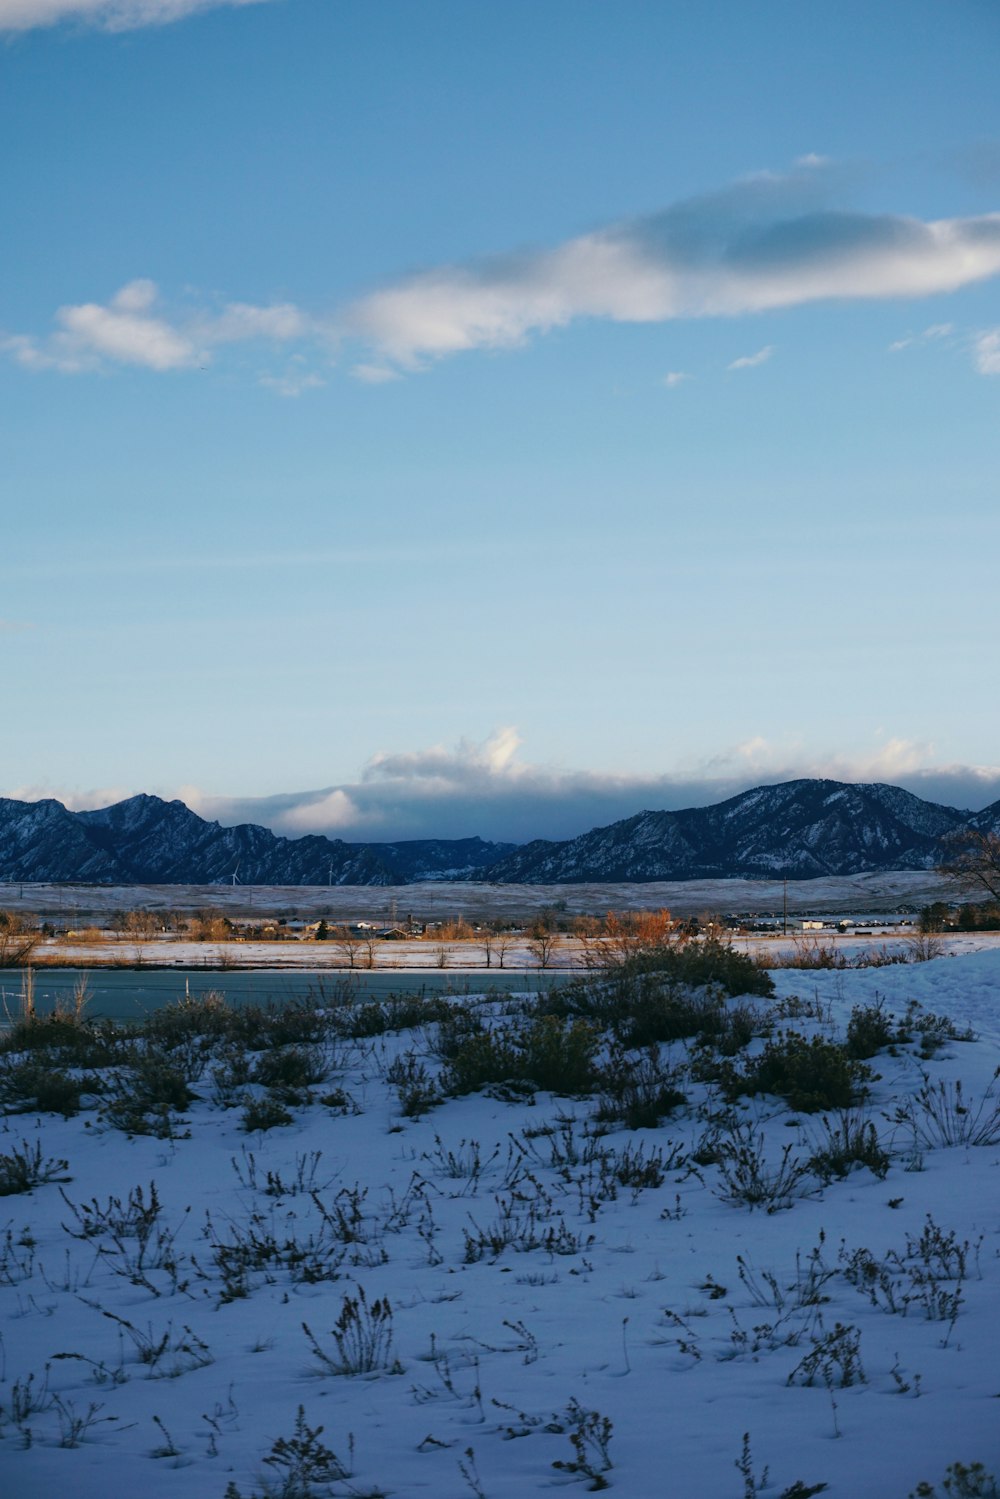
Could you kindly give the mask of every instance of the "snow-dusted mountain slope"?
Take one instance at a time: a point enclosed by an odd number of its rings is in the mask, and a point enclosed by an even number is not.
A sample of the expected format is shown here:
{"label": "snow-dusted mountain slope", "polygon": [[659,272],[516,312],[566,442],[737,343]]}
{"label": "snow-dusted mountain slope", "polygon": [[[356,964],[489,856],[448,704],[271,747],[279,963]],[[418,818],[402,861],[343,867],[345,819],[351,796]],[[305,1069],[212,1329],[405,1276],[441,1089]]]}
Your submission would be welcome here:
{"label": "snow-dusted mountain slope", "polygon": [[537,841],[524,846],[482,875],[497,883],[674,880],[678,879],[783,877],[802,879],[894,869],[930,869],[942,860],[942,840],[966,825],[969,815],[925,801],[897,787],[882,784],[852,785],[826,780],[805,779],[752,789],[714,806],[673,812],[651,810],[561,843]]}
{"label": "snow-dusted mountain slope", "polygon": [[113,883],[227,883],[235,876],[242,884],[361,885],[396,885],[415,879],[462,878],[511,851],[514,845],[473,840],[420,840],[383,845],[353,844],[316,835],[289,840],[253,823],[227,828],[201,818],[178,800],[168,802],[154,796],[138,795],[104,809],[73,814],[54,799],[32,804],[0,798],[0,869],[5,880]]}
{"label": "snow-dusted mountain slope", "polygon": [[730,878],[809,879],[884,871],[932,869],[941,862],[947,838],[968,825],[988,832],[1000,828],[1000,803],[974,815],[925,801],[895,786],[803,779],[753,789],[713,806],[675,811],[647,811],[564,842],[537,840],[521,847],[474,838],[406,840],[390,843],[350,843],[313,834],[290,840],[253,823],[227,828],[201,818],[182,803],[141,794],[101,810],[73,813],[53,799],[32,803],[0,799],[0,878],[7,880],[102,883],[223,884],[232,880],[259,885],[403,885],[422,880],[481,880],[503,884],[635,882]]}

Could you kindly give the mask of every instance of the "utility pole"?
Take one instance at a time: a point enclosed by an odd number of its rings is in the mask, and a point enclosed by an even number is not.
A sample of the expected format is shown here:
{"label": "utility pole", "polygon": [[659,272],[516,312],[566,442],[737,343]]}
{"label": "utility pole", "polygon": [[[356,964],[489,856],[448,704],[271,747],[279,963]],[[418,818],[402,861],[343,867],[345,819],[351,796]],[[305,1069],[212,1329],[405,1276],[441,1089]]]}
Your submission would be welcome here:
{"label": "utility pole", "polygon": [[787,902],[787,877],[785,877],[783,883],[783,934],[787,936],[788,905]]}

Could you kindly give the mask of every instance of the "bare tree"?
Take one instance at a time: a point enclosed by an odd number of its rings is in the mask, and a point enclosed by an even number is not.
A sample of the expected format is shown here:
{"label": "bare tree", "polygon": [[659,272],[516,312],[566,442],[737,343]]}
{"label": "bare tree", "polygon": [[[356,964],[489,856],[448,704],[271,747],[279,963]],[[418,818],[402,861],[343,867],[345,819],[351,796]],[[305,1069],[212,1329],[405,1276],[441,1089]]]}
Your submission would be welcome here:
{"label": "bare tree", "polygon": [[143,909],[134,909],[125,914],[123,924],[123,934],[138,941],[147,940],[154,935],[159,925],[158,918],[150,911]]}
{"label": "bare tree", "polygon": [[963,889],[983,894],[1000,901],[1000,835],[966,828],[948,839],[946,856],[939,868],[939,873],[956,879]]}
{"label": "bare tree", "polygon": [[363,966],[370,970],[376,968],[376,960],[377,946],[379,939],[374,931],[368,929],[361,935],[361,946],[363,957]]}
{"label": "bare tree", "polygon": [[668,909],[656,911],[607,912],[604,922],[603,935],[589,940],[584,947],[584,964],[589,967],[619,967],[631,961],[657,953],[666,947],[673,947],[681,944],[687,939],[680,923],[672,917]]}
{"label": "bare tree", "polygon": [[345,958],[347,967],[352,970],[357,967],[361,946],[361,941],[357,933],[347,926],[340,926],[335,928],[332,940],[335,947]]}
{"label": "bare tree", "polygon": [[540,969],[548,969],[560,941],[559,934],[549,930],[543,925],[539,925],[534,928],[526,945]]}
{"label": "bare tree", "polygon": [[493,949],[497,958],[497,966],[504,970],[506,955],[514,942],[514,937],[511,932],[502,929],[495,932],[493,940]]}
{"label": "bare tree", "polygon": [[26,919],[11,911],[0,911],[0,968],[22,967],[29,962],[32,954],[41,940],[41,931],[28,925]]}
{"label": "bare tree", "polygon": [[[206,942],[220,942],[228,940],[232,931],[229,922],[222,914],[204,911],[191,918],[187,925],[187,933],[191,940]],[[133,914],[149,914],[147,913],[127,913],[123,930],[123,936],[129,932],[128,922]]]}

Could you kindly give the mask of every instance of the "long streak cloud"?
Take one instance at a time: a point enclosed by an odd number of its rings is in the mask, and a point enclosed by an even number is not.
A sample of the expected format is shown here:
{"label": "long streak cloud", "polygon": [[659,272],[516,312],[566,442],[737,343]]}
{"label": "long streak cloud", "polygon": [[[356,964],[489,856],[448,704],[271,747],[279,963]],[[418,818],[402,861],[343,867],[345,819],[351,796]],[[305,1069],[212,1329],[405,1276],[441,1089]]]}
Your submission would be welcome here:
{"label": "long streak cloud", "polygon": [[20,32],[52,26],[62,22],[75,21],[111,31],[124,31],[152,25],[163,25],[183,18],[194,13],[222,7],[264,3],[264,0],[0,0],[0,32]]}
{"label": "long streak cloud", "polygon": [[[132,365],[158,373],[206,366],[225,345],[252,342],[289,361],[281,375],[267,374],[262,382],[290,396],[324,381],[322,374],[338,350],[357,350],[354,376],[376,385],[462,352],[511,348],[583,319],[642,324],[711,317],[732,318],[829,300],[918,298],[950,293],[1000,274],[1000,212],[927,221],[905,215],[861,213],[828,206],[830,171],[812,163],[785,174],[761,173],[709,195],[683,201],[654,214],[606,226],[549,248],[428,269],[368,292],[333,312],[313,313],[290,302],[262,305],[230,303],[219,309],[190,301],[172,311],[153,281],[139,277],[107,301],[60,306],[49,333],[0,332],[0,350],[26,368],[71,374]],[[971,346],[974,366],[984,376],[1000,372],[996,329],[981,330]],[[742,370],[765,362],[773,351],[770,343],[730,366]],[[0,19],[15,6],[28,0],[0,0]]]}
{"label": "long streak cloud", "polygon": [[900,215],[851,212],[822,205],[824,170],[807,167],[785,175],[759,174],[717,193],[681,202],[652,215],[614,224],[541,251],[425,271],[360,298],[349,310],[349,326],[376,347],[388,364],[406,368],[468,349],[514,347],[528,338],[587,318],[626,323],[655,323],[684,318],[731,317],[833,299],[913,298],[954,291],[1000,273],[1000,213],[930,221]]}

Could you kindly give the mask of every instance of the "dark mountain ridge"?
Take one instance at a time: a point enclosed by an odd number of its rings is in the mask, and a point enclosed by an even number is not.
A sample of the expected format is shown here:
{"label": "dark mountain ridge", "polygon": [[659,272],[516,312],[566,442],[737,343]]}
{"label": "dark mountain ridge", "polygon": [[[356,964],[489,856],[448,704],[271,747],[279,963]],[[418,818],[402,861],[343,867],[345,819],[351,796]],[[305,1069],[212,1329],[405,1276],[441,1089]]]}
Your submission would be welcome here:
{"label": "dark mountain ridge", "polygon": [[227,828],[198,816],[182,802],[141,794],[102,809],[73,813],[53,798],[32,803],[0,798],[0,881],[180,884],[399,885],[425,880],[483,881],[497,883],[639,882],[712,878],[810,878],[892,870],[933,868],[945,854],[947,839],[964,828],[1000,832],[1000,801],[975,814],[931,803],[895,786],[805,779],[754,788],[710,807],[665,811],[648,810],[566,841],[535,840],[523,846],[474,838],[355,843],[312,834],[290,840],[254,823]]}
{"label": "dark mountain ridge", "polygon": [[634,882],[715,878],[802,879],[889,870],[934,868],[943,859],[946,839],[969,825],[1000,823],[1000,802],[976,815],[928,802],[897,787],[877,783],[856,785],[827,780],[804,779],[751,789],[713,806],[675,811],[647,811],[564,842],[535,841],[520,848],[478,877],[500,883]]}
{"label": "dark mountain ridge", "polygon": [[515,845],[472,838],[457,840],[414,840],[385,845],[352,843],[313,834],[290,840],[254,823],[227,828],[198,816],[181,801],[140,794],[106,808],[73,814],[55,799],[32,804],[0,798],[0,880],[118,884],[223,884],[238,880],[241,884],[306,885],[397,885],[417,879],[466,879],[514,850]]}

